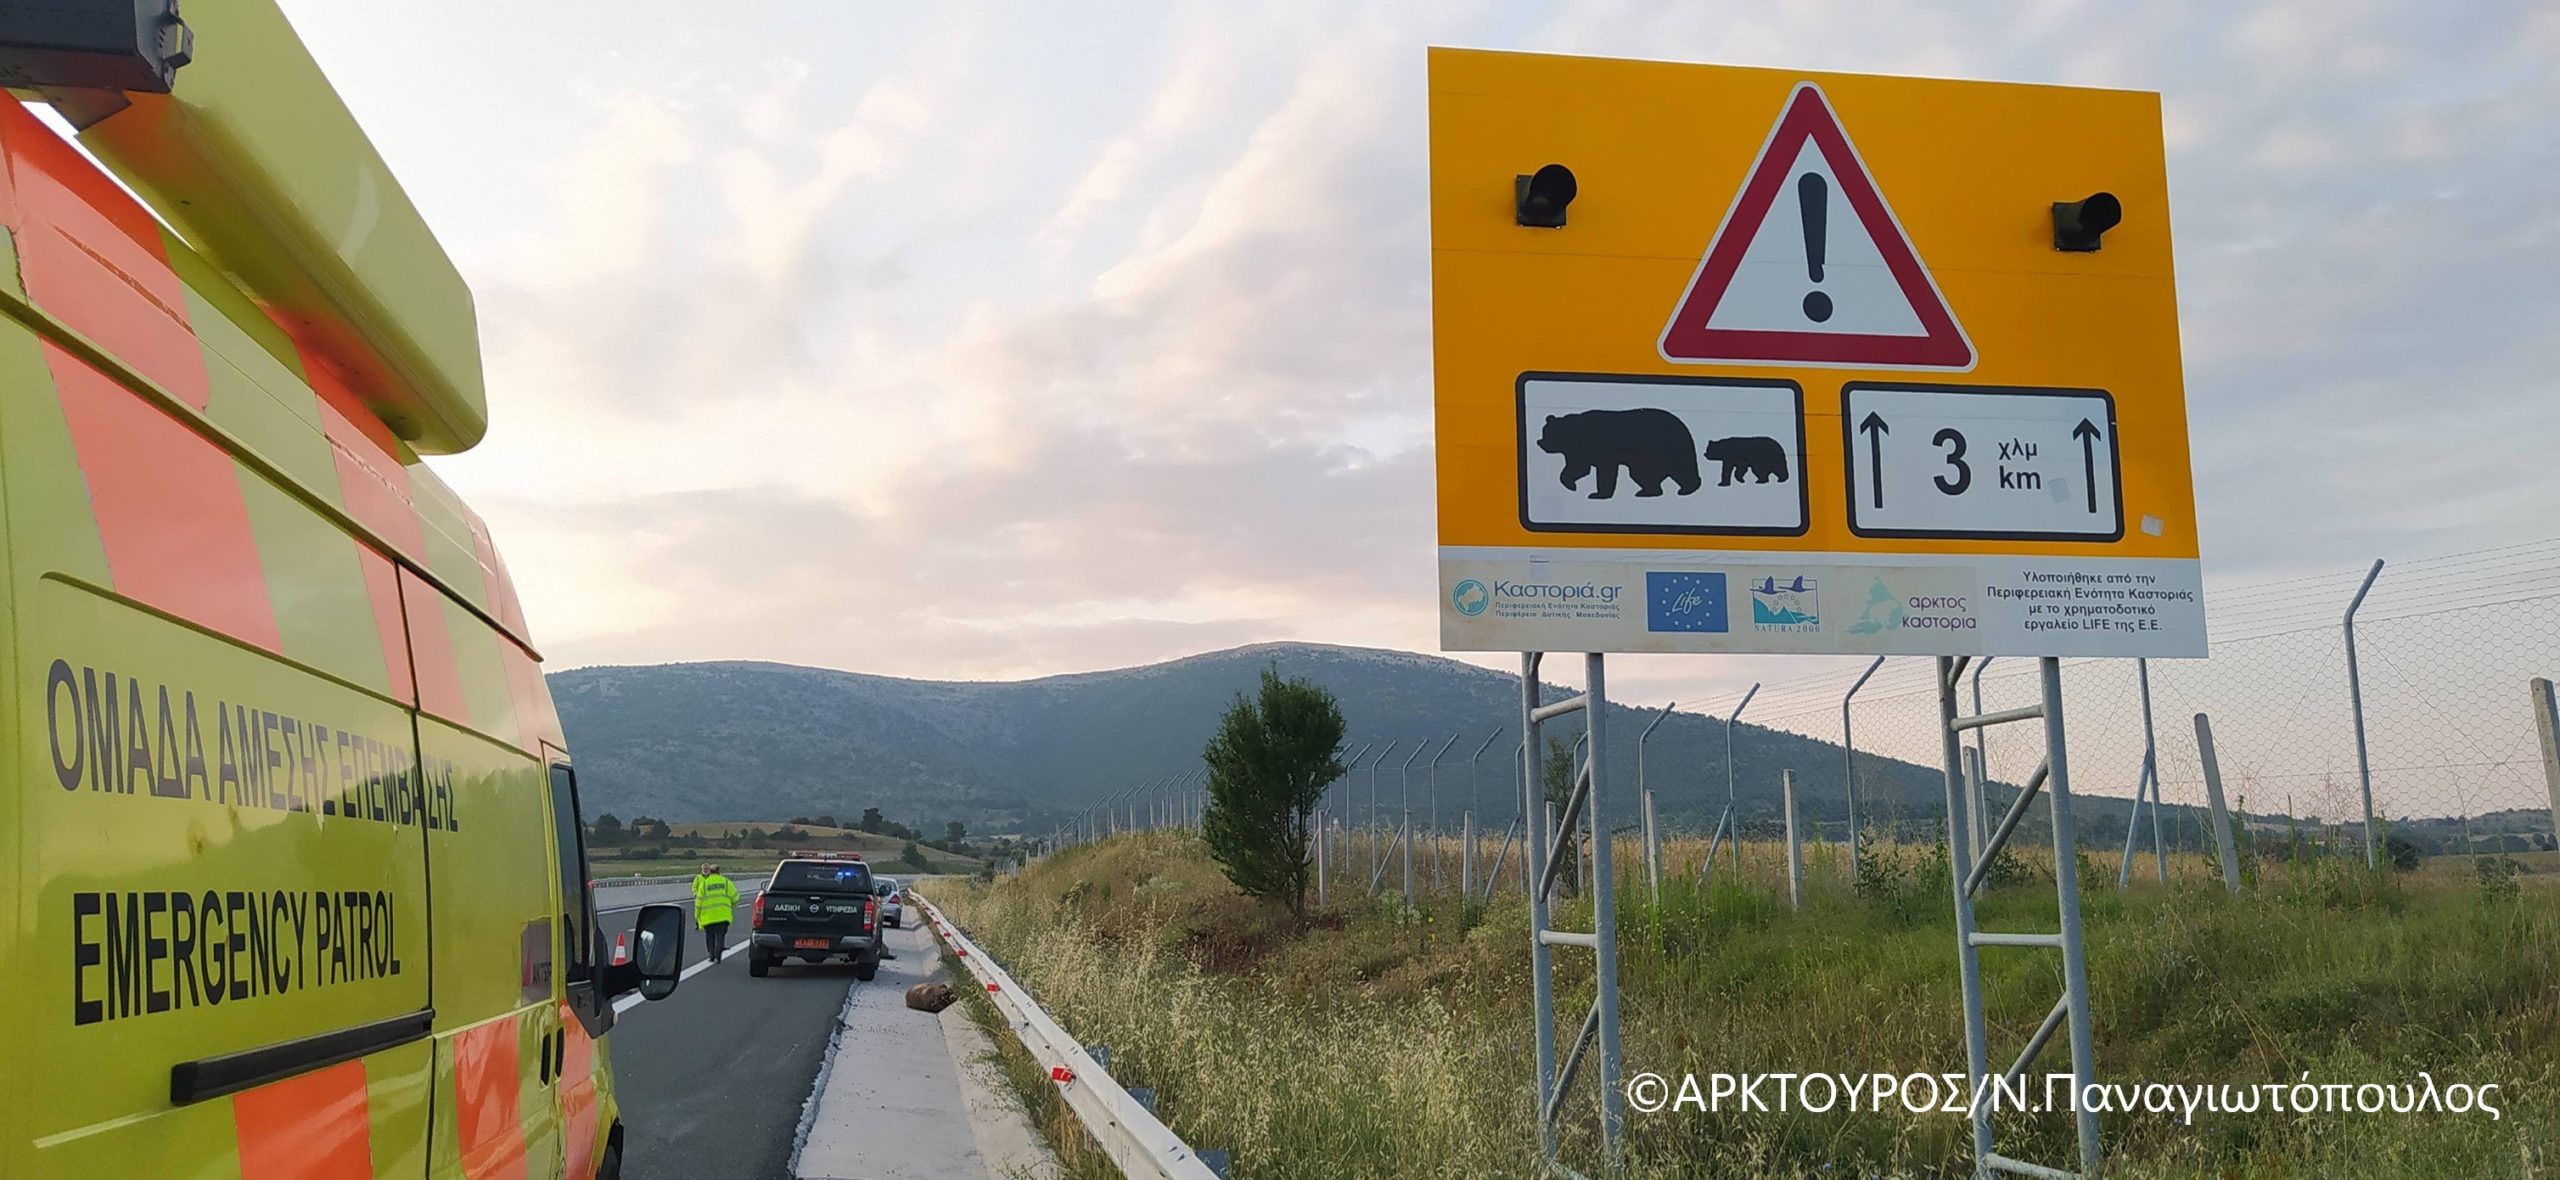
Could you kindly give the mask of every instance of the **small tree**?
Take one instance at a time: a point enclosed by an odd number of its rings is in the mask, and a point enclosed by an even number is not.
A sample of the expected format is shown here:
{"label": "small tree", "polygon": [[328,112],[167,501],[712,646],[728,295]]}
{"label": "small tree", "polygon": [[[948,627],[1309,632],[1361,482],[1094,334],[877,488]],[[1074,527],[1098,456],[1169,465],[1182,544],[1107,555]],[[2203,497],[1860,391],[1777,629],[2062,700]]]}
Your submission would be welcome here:
{"label": "small tree", "polygon": [[859,829],[868,833],[877,833],[881,831],[883,823],[883,815],[878,807],[867,807],[863,812],[858,825]]}
{"label": "small tree", "polygon": [[1345,722],[1332,694],[1304,679],[1282,679],[1274,667],[1263,671],[1257,700],[1238,694],[1202,753],[1209,769],[1208,802],[1202,822],[1204,841],[1233,884],[1250,896],[1285,902],[1295,916],[1303,916],[1310,865],[1308,853],[1309,817],[1327,785],[1345,772],[1339,757]]}
{"label": "small tree", "polygon": [[916,871],[926,871],[931,866],[915,842],[909,841],[902,847],[901,863]]}
{"label": "small tree", "polygon": [[625,843],[628,837],[619,818],[611,813],[601,814],[591,823],[588,838],[590,844],[597,846],[610,846]]}
{"label": "small tree", "polygon": [[966,834],[966,828],[963,822],[954,820],[946,823],[947,836],[945,841],[948,845],[956,847],[964,841]]}

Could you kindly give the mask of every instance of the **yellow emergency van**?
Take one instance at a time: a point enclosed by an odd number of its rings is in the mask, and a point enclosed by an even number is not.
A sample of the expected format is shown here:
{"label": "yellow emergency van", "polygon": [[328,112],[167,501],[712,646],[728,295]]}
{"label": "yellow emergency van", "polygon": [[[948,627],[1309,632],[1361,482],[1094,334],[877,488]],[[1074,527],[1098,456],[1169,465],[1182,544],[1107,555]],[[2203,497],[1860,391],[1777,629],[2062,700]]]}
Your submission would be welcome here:
{"label": "yellow emergency van", "polygon": [[53,0],[0,6],[0,85],[59,111],[106,172],[20,102],[0,102],[0,710],[0,1176],[300,1180],[387,1177],[541,1180],[615,1174],[622,1133],[604,1041],[616,993],[672,991],[683,951],[680,910],[644,910],[635,964],[609,964],[585,866],[575,775],[507,569],[483,524],[419,460],[473,446],[486,423],[471,292],[271,0]]}

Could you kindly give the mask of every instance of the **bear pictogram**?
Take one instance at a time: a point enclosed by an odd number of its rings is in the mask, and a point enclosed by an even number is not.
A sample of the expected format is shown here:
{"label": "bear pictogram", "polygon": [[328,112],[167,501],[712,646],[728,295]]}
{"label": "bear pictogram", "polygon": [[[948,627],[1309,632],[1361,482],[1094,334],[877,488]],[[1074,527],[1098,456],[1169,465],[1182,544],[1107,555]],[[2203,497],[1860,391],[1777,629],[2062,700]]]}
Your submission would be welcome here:
{"label": "bear pictogram", "polygon": [[1784,445],[1769,437],[1735,437],[1711,440],[1703,452],[1705,458],[1721,463],[1722,467],[1718,486],[1730,486],[1738,472],[1765,484],[1772,478],[1785,483],[1791,476]]}
{"label": "bear pictogram", "polygon": [[1682,496],[1696,492],[1703,483],[1692,433],[1681,419],[1667,410],[1643,408],[1627,410],[1593,410],[1547,417],[1537,444],[1542,451],[1562,456],[1566,461],[1559,480],[1566,489],[1577,490],[1582,476],[1597,471],[1598,481],[1590,499],[1609,499],[1615,494],[1621,466],[1638,486],[1637,497],[1659,497],[1666,479],[1676,484]]}

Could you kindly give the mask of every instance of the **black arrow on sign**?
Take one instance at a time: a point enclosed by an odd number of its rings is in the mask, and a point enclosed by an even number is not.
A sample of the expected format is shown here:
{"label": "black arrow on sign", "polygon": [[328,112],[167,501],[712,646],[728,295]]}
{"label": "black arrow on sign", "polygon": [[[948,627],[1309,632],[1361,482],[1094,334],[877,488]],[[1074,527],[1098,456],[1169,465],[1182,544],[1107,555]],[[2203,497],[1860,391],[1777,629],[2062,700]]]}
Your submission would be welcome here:
{"label": "black arrow on sign", "polygon": [[1889,427],[1877,412],[1872,411],[1859,423],[1858,430],[1869,436],[1871,453],[1871,482],[1873,490],[1873,506],[1880,511],[1883,506],[1883,486],[1881,476],[1881,437],[1889,432]]}
{"label": "black arrow on sign", "polygon": [[2087,484],[2087,504],[2089,512],[2096,513],[2098,508],[2094,476],[2094,447],[2100,431],[2089,419],[2084,418],[2073,431],[2073,436],[2082,442],[2084,451],[2084,479]]}

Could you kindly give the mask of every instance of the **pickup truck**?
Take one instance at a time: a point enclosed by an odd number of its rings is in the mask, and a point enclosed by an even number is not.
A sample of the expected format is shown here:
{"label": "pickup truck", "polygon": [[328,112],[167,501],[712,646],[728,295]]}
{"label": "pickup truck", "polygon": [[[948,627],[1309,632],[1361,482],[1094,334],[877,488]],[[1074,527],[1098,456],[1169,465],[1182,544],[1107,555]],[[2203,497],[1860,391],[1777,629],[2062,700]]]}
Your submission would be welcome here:
{"label": "pickup truck", "polygon": [[765,977],[772,966],[793,958],[812,963],[840,958],[852,962],[857,980],[874,979],[883,951],[878,898],[869,866],[855,859],[787,859],[778,864],[753,906],[747,970],[752,977]]}

